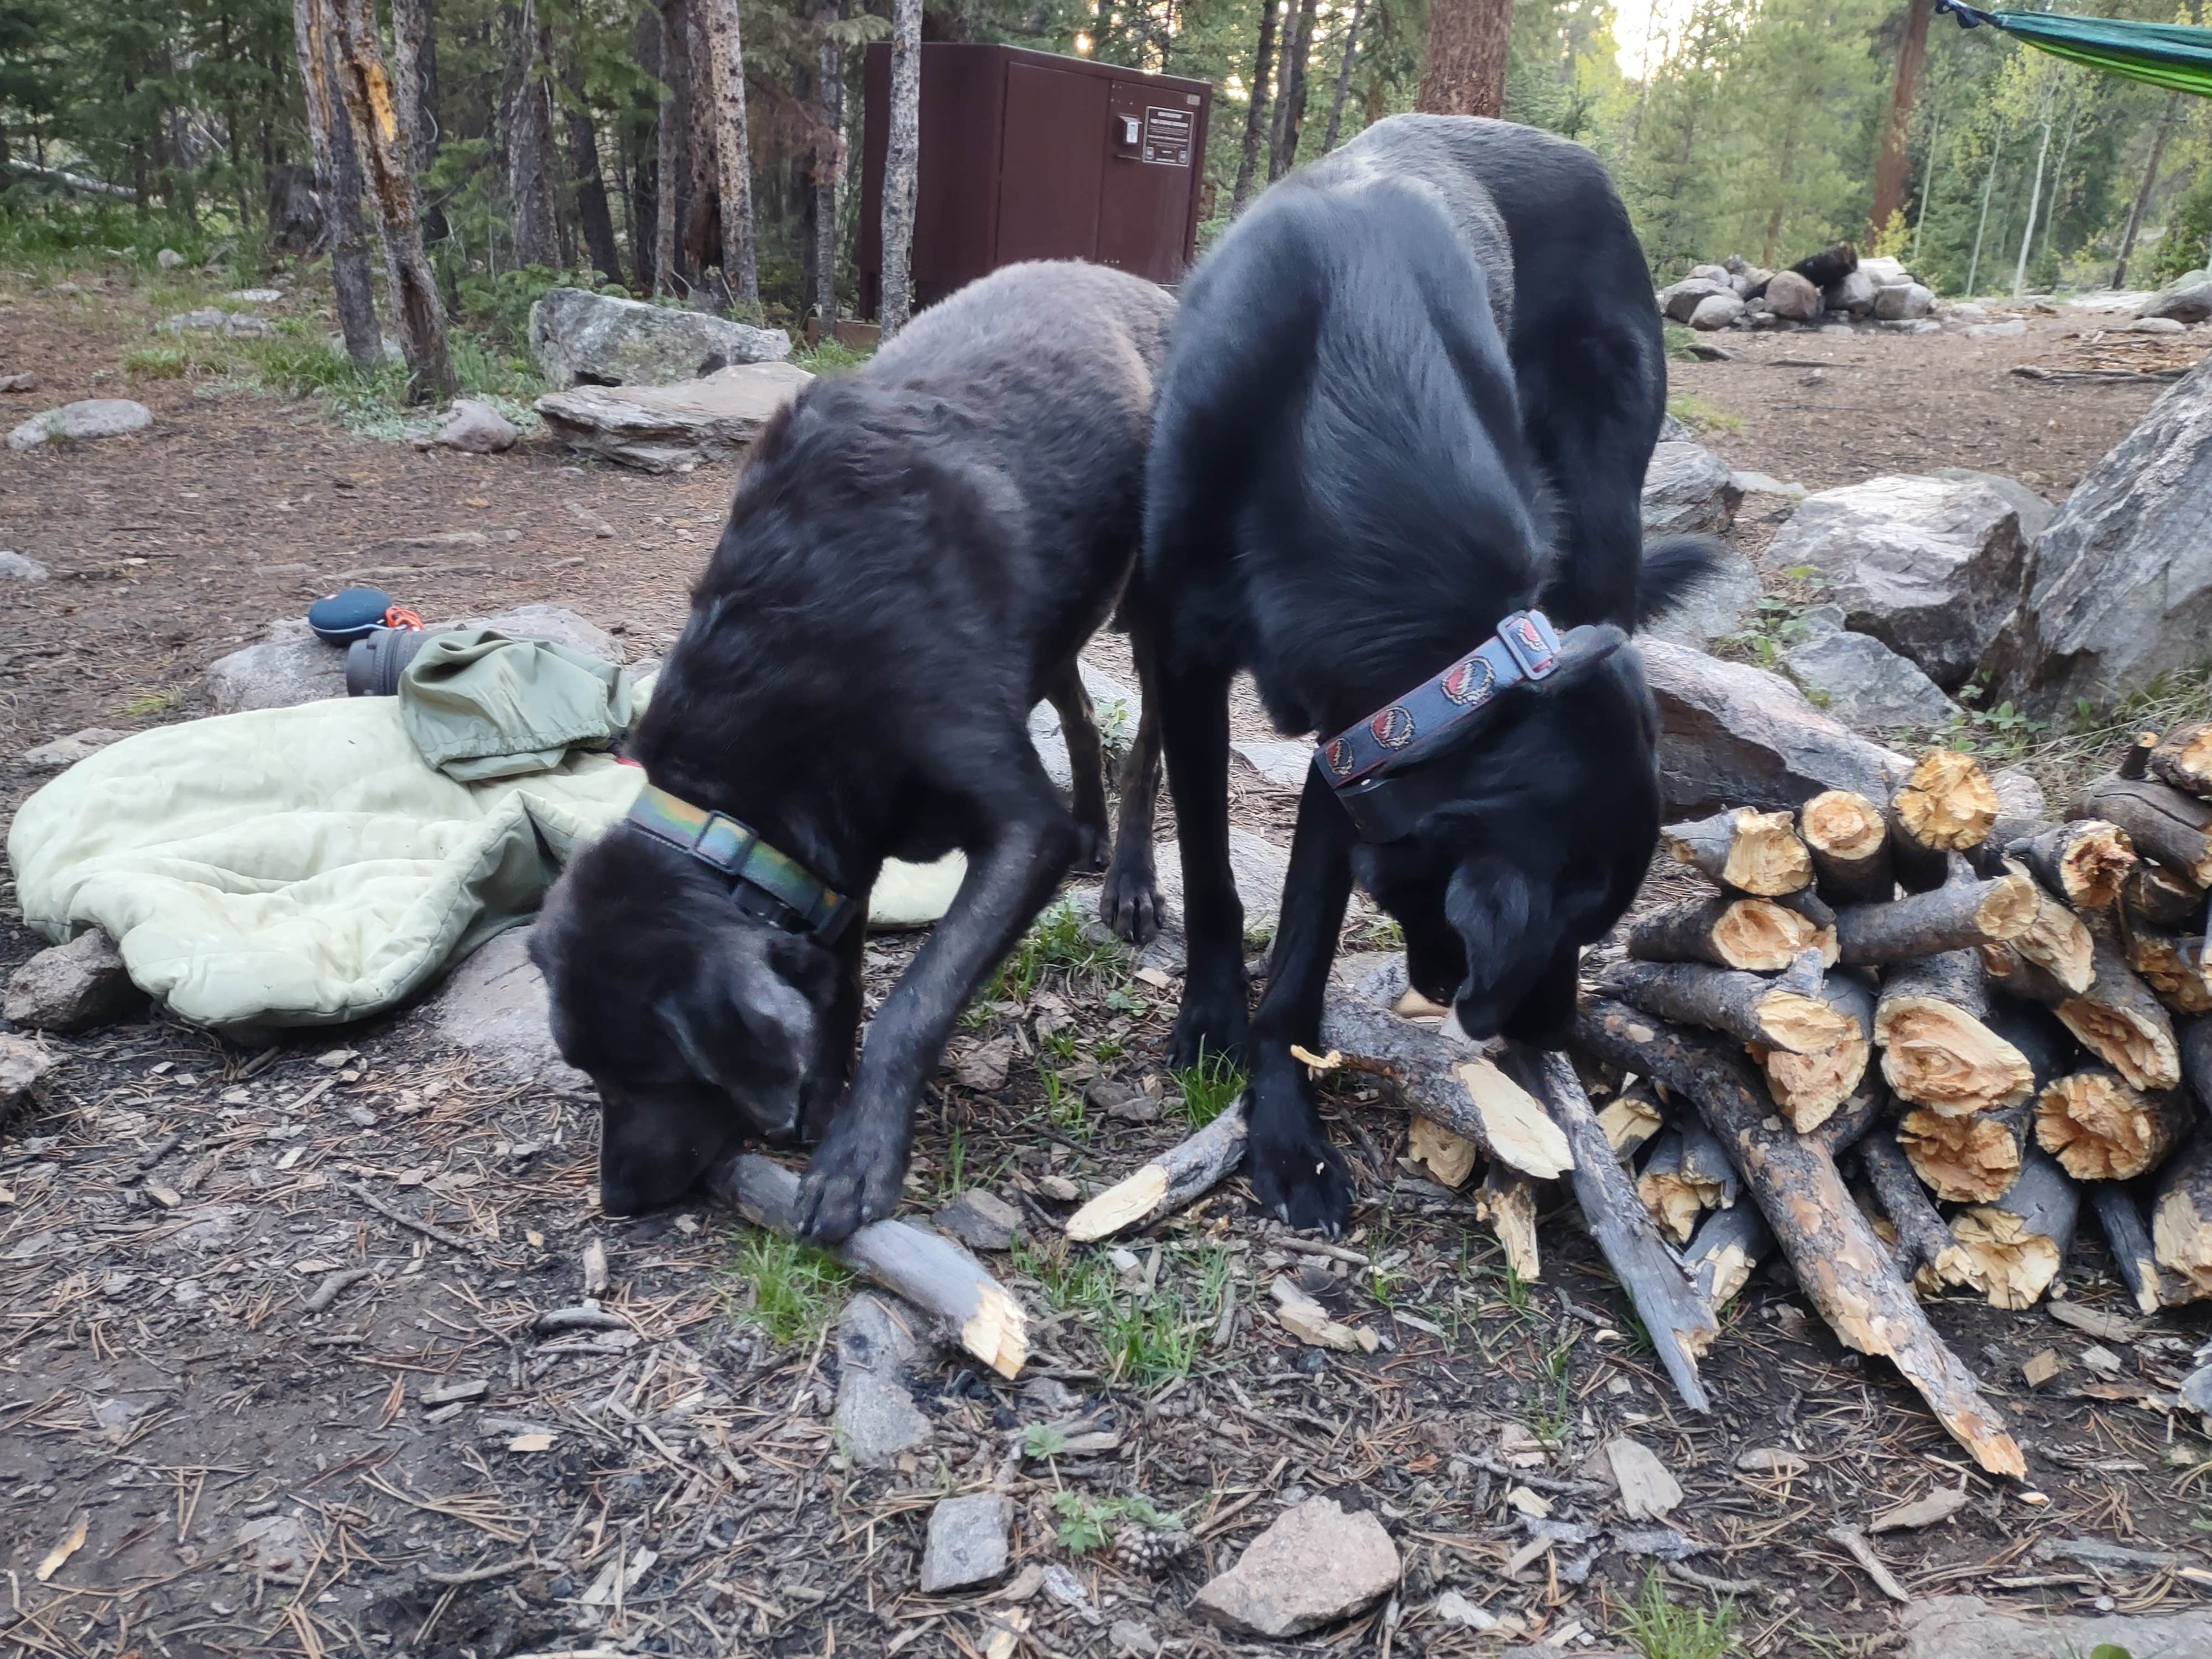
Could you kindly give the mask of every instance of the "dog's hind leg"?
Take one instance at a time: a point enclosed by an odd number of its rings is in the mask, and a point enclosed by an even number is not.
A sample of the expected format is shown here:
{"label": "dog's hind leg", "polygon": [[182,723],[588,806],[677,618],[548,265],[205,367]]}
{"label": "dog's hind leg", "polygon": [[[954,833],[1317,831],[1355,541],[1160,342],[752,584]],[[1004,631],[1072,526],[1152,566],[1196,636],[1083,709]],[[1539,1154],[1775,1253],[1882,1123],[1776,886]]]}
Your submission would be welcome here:
{"label": "dog's hind leg", "polygon": [[1110,834],[1104,788],[1103,751],[1092,703],[1075,659],[1070,658],[1048,687],[1048,697],[1058,714],[1072,776],[1072,809],[1080,841],[1073,866],[1084,872],[1104,869]]}
{"label": "dog's hind leg", "polygon": [[1176,1068],[1196,1065],[1207,1057],[1242,1058],[1248,1019],[1248,982],[1243,964],[1243,910],[1229,854],[1226,781],[1229,746],[1228,696],[1231,671],[1213,662],[1177,663],[1170,651],[1161,653],[1158,702],[1167,774],[1175,802],[1183,877],[1183,906],[1188,957],[1183,999],[1170,1040],[1169,1063]]}
{"label": "dog's hind leg", "polygon": [[1121,772],[1118,822],[1112,858],[1100,896],[1100,915],[1120,937],[1141,946],[1157,935],[1162,921],[1163,901],[1158,887],[1153,841],[1158,796],[1162,775],[1158,665],[1147,622],[1125,600],[1124,608],[1142,702],[1139,726]]}

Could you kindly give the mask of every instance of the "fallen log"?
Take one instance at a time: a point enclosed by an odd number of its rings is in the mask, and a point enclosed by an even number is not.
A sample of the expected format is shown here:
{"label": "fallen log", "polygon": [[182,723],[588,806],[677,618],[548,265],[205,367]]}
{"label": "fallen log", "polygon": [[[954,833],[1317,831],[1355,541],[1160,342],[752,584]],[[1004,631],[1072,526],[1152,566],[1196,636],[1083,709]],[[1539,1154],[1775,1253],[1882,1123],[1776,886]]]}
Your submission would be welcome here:
{"label": "fallen log", "polygon": [[1667,827],[1662,833],[1662,846],[1679,861],[1698,868],[1723,885],[1749,896],[1770,897],[1799,890],[1813,878],[1810,858],[1787,811],[1765,812],[1739,807],[1702,820]]}
{"label": "fallen log", "polygon": [[[2013,941],[1979,947],[1976,952],[1990,984],[2017,1000],[2033,1002],[2053,1008],[2076,993],[2041,965],[2028,960],[2017,950]],[[2094,950],[2091,976],[2094,981]]]}
{"label": "fallen log", "polygon": [[1957,867],[1966,878],[1883,903],[1852,906],[1838,910],[1836,932],[1840,961],[1848,965],[1878,966],[2015,939],[2027,930],[2037,916],[2039,890],[2026,873],[2008,873],[1990,881],[1976,881],[1962,861]]}
{"label": "fallen log", "polygon": [[1892,1128],[1883,1127],[1863,1138],[1857,1146],[1860,1166],[1879,1206],[1897,1234],[1899,1257],[1907,1274],[1918,1283],[1939,1289],[1946,1281],[1942,1263],[1944,1252],[1956,1245],[1952,1230],[1934,1205]]}
{"label": "fallen log", "polygon": [[2007,941],[2021,957],[2045,969],[2057,981],[2076,995],[2088,989],[2094,977],[2094,946],[2089,929],[2079,915],[2033,879],[2024,865],[2007,861],[2008,872],[2018,875],[2033,897],[2033,907],[2027,926]]}
{"label": "fallen log", "polygon": [[1476,1218],[1490,1225],[1516,1278],[1525,1283],[1538,1282],[1541,1277],[1541,1260],[1538,1239],[1536,1188],[1528,1176],[1492,1164],[1475,1196]]}
{"label": "fallen log", "polygon": [[2039,1095],[2034,1127],[2038,1144],[2077,1180],[2107,1182],[2129,1180],[2158,1166],[2187,1135],[2195,1113],[2182,1091],[2144,1091],[2134,1088],[2112,1071],[2096,1067],[2054,1079]]}
{"label": "fallen log", "polygon": [[1683,1256],[1695,1291],[1706,1305],[1717,1312],[1739,1294],[1756,1268],[1777,1248],[1773,1235],[1755,1204],[1740,1204],[1711,1212],[1698,1228]]}
{"label": "fallen log", "polygon": [[2120,912],[2128,921],[2166,929],[2187,929],[2205,923],[2209,897],[2203,887],[2188,881],[2174,872],[2154,861],[2141,861],[2123,884]]}
{"label": "fallen log", "polygon": [[1720,1144],[1701,1123],[1692,1117],[1658,1137],[1636,1183],[1637,1196],[1660,1226],[1678,1244],[1688,1243],[1705,1211],[1734,1206],[1739,1192],[1738,1176]]}
{"label": "fallen log", "polygon": [[[929,1316],[940,1333],[1005,1377],[1017,1376],[1027,1356],[1026,1313],[1018,1299],[963,1247],[935,1231],[896,1220],[884,1220],[864,1226],[829,1253],[855,1272],[890,1290]],[[799,1176],[763,1157],[744,1153],[711,1171],[704,1184],[710,1196],[758,1226],[787,1238],[798,1236]]]}
{"label": "fallen log", "polygon": [[2139,1090],[2157,1091],[2177,1087],[2181,1077],[2172,1018],[2141,978],[2129,966],[2116,939],[2107,928],[2094,928],[2094,978],[2087,989],[2057,1002],[2055,1012],[2078,1040]]}
{"label": "fallen log", "polygon": [[2212,1297],[2212,1129],[2201,1123],[2189,1145],[2166,1164],[2158,1178],[2152,1212],[2151,1232],[2156,1264],[2175,1275],[2172,1302],[2191,1301]]}
{"label": "fallen log", "polygon": [[2033,1086],[2033,1073],[2027,1058],[1987,1024],[1993,1009],[1982,962],[1973,952],[1957,951],[1895,966],[1887,975],[1877,1002],[1874,1036],[1882,1053],[1881,1072],[1889,1086],[1901,1099],[1936,1115],[1961,1115],[2023,1102]]}
{"label": "fallen log", "polygon": [[2154,781],[2110,777],[2090,785],[2075,804],[2073,817],[2106,820],[2125,830],[2138,854],[2170,867],[2200,890],[2212,885],[2212,804]]}
{"label": "fallen log", "polygon": [[1753,972],[1779,972],[1809,948],[1820,951],[1825,963],[1835,960],[1835,932],[1777,900],[1724,895],[1686,900],[1644,917],[1627,930],[1625,943],[1630,957],[1658,962],[1695,962]]}
{"label": "fallen log", "polygon": [[1236,1170],[1243,1162],[1247,1136],[1245,1097],[1242,1096],[1194,1135],[1158,1154],[1117,1184],[1097,1194],[1067,1218],[1064,1231],[1074,1242],[1092,1242],[1133,1227],[1146,1224],[1188,1204]]}
{"label": "fallen log", "polygon": [[2197,1015],[2212,1012],[2212,939],[2179,935],[2144,925],[2128,929],[2125,950],[2127,962],[2162,1003],[2176,1014]]}
{"label": "fallen log", "polygon": [[2081,1197],[2075,1182],[2051,1158],[2031,1150],[2017,1179],[2001,1200],[1972,1206],[1954,1218],[1951,1227],[1956,1242],[1939,1270],[1981,1292],[1993,1307],[2014,1311],[2033,1306],[2057,1277],[2072,1245]]}
{"label": "fallen log", "polygon": [[1823,978],[1817,951],[1807,951],[1781,978],[1770,980],[1747,973],[1695,963],[1619,963],[1609,967],[1599,976],[1606,994],[1620,998],[1660,1017],[1724,1032],[1741,1042],[1799,1054],[1815,1054],[1833,1048],[1850,1035],[1850,1021],[1819,995]]}
{"label": "fallen log", "polygon": [[2130,836],[2117,825],[2091,817],[2049,827],[2029,837],[2014,841],[2004,849],[2008,856],[2019,859],[2045,886],[2077,910],[2105,909],[2118,901],[2126,879],[2138,863]]}
{"label": "fallen log", "polygon": [[1534,1061],[1547,1106],[1574,1151],[1571,1187],[1589,1230],[1618,1281],[1626,1291],[1663,1366],[1685,1404],[1700,1413],[1711,1410],[1710,1398],[1698,1372],[1697,1361],[1708,1349],[1718,1329],[1710,1306],[1698,1297],[1637,1197],[1632,1176],[1613,1157],[1572,1064],[1564,1054],[1551,1053]]}
{"label": "fallen log", "polygon": [[1753,1050],[1778,1105],[1793,1127],[1803,1133],[1818,1127],[1858,1091],[1870,1063],[1875,1004],[1874,992],[1849,973],[1830,973],[1823,982],[1822,999],[1849,1019],[1852,1029],[1840,1042],[1814,1054],[1798,1054],[1758,1046]]}
{"label": "fallen log", "polygon": [[2148,757],[2148,771],[2154,775],[2174,788],[2199,798],[2212,799],[2212,721],[2192,721],[2168,730]]}
{"label": "fallen log", "polygon": [[1586,1001],[1575,1023],[1577,1044],[1600,1060],[1650,1077],[1693,1103],[1723,1143],[1790,1261],[1802,1290],[1847,1346],[1889,1358],[1926,1400],[1941,1422],[1989,1473],[2023,1476],[2025,1462],[1998,1414],[1980,1397],[1974,1376],[1942,1343],[1856,1204],[1826,1148],[1780,1122],[1746,1060],[1723,1040],[1660,1022],[1617,1000]]}
{"label": "fallen log", "polygon": [[1942,885],[1949,875],[1948,854],[1979,846],[1998,817],[2002,804],[1997,790],[1978,762],[1966,754],[1937,749],[1924,755],[1892,797],[1887,811],[1893,860],[1899,883],[1910,890],[1926,891]]}
{"label": "fallen log", "polygon": [[1988,1203],[2002,1198],[2019,1177],[2025,1161],[2033,1117],[2032,1103],[2023,1103],[1963,1116],[1944,1116],[1922,1108],[1906,1113],[1897,1126],[1898,1140],[1919,1179],[1941,1200],[1954,1203]]}
{"label": "fallen log", "polygon": [[2140,1208],[2128,1187],[2117,1182],[2089,1182],[2088,1196],[2106,1237],[2115,1267],[2142,1314],[2155,1314],[2164,1304],[2166,1293],[2160,1277],[2154,1249]]}
{"label": "fallen log", "polygon": [[1869,798],[1849,790],[1829,790],[1814,797],[1800,810],[1799,832],[1814,866],[1820,894],[1835,906],[1886,902],[1894,895],[1896,883],[1888,846],[1888,831],[1882,808]]}

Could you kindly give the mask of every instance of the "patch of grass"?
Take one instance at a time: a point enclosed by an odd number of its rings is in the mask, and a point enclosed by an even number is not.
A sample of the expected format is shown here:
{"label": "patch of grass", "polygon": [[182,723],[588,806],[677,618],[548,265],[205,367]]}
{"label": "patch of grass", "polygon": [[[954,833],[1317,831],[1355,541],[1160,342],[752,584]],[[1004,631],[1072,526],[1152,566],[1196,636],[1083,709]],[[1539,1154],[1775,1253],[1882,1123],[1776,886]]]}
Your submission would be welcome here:
{"label": "patch of grass", "polygon": [[1202,1128],[1214,1121],[1242,1093],[1247,1084],[1246,1073],[1225,1057],[1202,1054],[1197,1065],[1174,1070],[1172,1073],[1180,1091],[1180,1112],[1194,1128]]}
{"label": "patch of grass", "polygon": [[1048,1305],[1054,1313],[1073,1314],[1098,1343],[1111,1382],[1150,1390],[1187,1375],[1196,1362],[1205,1334],[1218,1319],[1232,1269],[1229,1252],[1208,1247],[1194,1250],[1171,1249],[1152,1290],[1126,1289],[1103,1252],[1079,1252],[1060,1241],[1017,1242],[1011,1254],[1016,1269],[1036,1281]]}
{"label": "patch of grass", "polygon": [[1087,918],[1074,902],[1064,900],[1047,908],[963,1013],[963,1024],[972,1030],[989,1020],[993,1003],[1024,1006],[1049,974],[1073,976],[1119,969],[1126,962],[1126,951],[1118,943],[1097,937]]}
{"label": "patch of grass", "polygon": [[1048,1120],[1057,1128],[1079,1140],[1087,1140],[1092,1130],[1086,1103],[1081,1090],[1066,1085],[1058,1071],[1041,1065],[1039,1070],[1045,1093],[1045,1110]]}
{"label": "patch of grass", "polygon": [[1669,321],[1662,324],[1664,354],[1670,359],[1686,362],[1698,361],[1689,348],[1697,337],[1696,331],[1683,325]]}
{"label": "patch of grass", "polygon": [[1079,1492],[1066,1490],[1053,1494],[1052,1505],[1060,1520],[1055,1530],[1056,1541],[1071,1554],[1080,1556],[1103,1547],[1111,1539],[1114,1524],[1126,1518],[1158,1530],[1179,1530],[1182,1523],[1178,1516],[1164,1513],[1141,1494],[1097,1499]]}
{"label": "patch of grass", "polygon": [[1018,1238],[1009,1255],[1017,1271],[1036,1281],[1051,1311],[1063,1313],[1094,1306],[1113,1293],[1114,1269],[1098,1252],[1075,1252],[1064,1240],[1043,1239],[1035,1243]]}
{"label": "patch of grass", "polygon": [[2108,710],[2078,702],[2069,718],[2056,720],[2019,755],[2017,763],[2035,776],[2052,801],[2063,801],[2098,774],[2109,770],[2137,731],[2164,730],[2184,721],[2212,719],[2212,659],[2195,668],[2164,673]]}
{"label": "patch of grass", "polygon": [[807,346],[802,339],[796,343],[788,360],[793,366],[816,374],[847,372],[865,366],[873,352],[854,349],[826,333],[812,346]]}
{"label": "patch of grass", "polygon": [[750,1237],[732,1266],[732,1272],[750,1287],[750,1307],[741,1310],[780,1346],[816,1341],[836,1316],[852,1274],[821,1250],[774,1234],[756,1232]]}
{"label": "patch of grass", "polygon": [[1734,1648],[1737,1615],[1732,1601],[1723,1601],[1713,1612],[1677,1607],[1668,1600],[1661,1573],[1655,1568],[1645,1577],[1637,1604],[1625,1613],[1626,1633],[1646,1659],[1721,1659]]}
{"label": "patch of grass", "polygon": [[142,718],[163,713],[177,706],[186,694],[181,686],[140,694],[115,706],[115,714],[124,718]]}
{"label": "patch of grass", "polygon": [[[1686,392],[1669,393],[1667,402],[1668,412],[1694,431],[1715,430],[1730,432],[1741,431],[1744,424],[1742,418],[1718,408],[1697,394]],[[1692,339],[1695,336],[1685,328],[1680,331]],[[1669,328],[1670,336],[1676,331]]]}

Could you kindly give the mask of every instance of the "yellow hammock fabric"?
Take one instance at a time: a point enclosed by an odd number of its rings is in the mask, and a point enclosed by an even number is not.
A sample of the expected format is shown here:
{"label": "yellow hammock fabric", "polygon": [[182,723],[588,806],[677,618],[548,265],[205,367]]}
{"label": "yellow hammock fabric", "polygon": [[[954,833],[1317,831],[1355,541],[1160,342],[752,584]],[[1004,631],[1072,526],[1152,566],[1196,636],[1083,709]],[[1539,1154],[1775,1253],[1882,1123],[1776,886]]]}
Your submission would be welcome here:
{"label": "yellow hammock fabric", "polygon": [[1987,24],[2062,58],[2175,91],[2212,97],[2212,28],[2034,12],[1981,11],[1958,0],[1938,0],[1937,10],[1955,15],[1963,28]]}

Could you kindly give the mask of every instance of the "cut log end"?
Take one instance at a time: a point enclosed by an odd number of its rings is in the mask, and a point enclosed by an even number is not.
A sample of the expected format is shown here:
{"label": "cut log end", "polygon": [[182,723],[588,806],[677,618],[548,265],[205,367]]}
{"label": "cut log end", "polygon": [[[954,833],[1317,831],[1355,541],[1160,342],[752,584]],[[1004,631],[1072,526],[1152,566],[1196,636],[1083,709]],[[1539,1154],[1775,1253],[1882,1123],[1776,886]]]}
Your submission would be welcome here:
{"label": "cut log end", "polygon": [[1665,1118],[1658,1105],[1638,1090],[1622,1093],[1597,1115],[1597,1121],[1615,1158],[1625,1159],[1630,1158],[1664,1128]]}
{"label": "cut log end", "polygon": [[2212,799],[2212,721],[2189,722],[2167,732],[2148,757],[2148,771],[2172,787],[2198,797]]}
{"label": "cut log end", "polygon": [[[2186,937],[2142,927],[2136,929],[2128,941],[2127,961],[2161,1002],[2178,1013],[2194,1015],[2212,1012],[2212,958],[2207,958],[2212,941],[2202,937]],[[2087,983],[2076,988],[2084,992],[2090,988]]]}
{"label": "cut log end", "polygon": [[1778,972],[1786,968],[1808,948],[1820,950],[1825,963],[1834,962],[1836,948],[1833,929],[1820,927],[1811,920],[1765,899],[1746,898],[1729,904],[1714,926],[1711,940],[1719,960],[1726,966],[1755,971]]}
{"label": "cut log end", "polygon": [[1146,1164],[1119,1183],[1096,1195],[1068,1218],[1065,1226],[1066,1236],[1074,1242],[1088,1243],[1104,1238],[1145,1220],[1160,1207],[1167,1194],[1169,1182],[1167,1170],[1157,1164]]}
{"label": "cut log end", "polygon": [[1814,1054],[1795,1054],[1782,1050],[1767,1050],[1759,1056],[1771,1091],[1784,1116],[1802,1133],[1820,1127],[1859,1088],[1871,1060],[1871,1045],[1855,1031],[1840,1044]]}
{"label": "cut log end", "polygon": [[1788,811],[1762,813],[1745,807],[1692,823],[1673,826],[1662,832],[1662,842],[1677,860],[1698,867],[1729,888],[1757,896],[1774,897],[1799,890],[1811,883],[1811,860]]}
{"label": "cut log end", "polygon": [[1958,1203],[1990,1203],[2002,1197],[2018,1178],[2022,1164],[2022,1146],[2016,1130],[2001,1118],[1980,1114],[1966,1116],[1945,1116],[1923,1108],[1907,1113],[1899,1126],[1898,1139],[1918,1177],[1942,1200]]}
{"label": "cut log end", "polygon": [[1801,811],[1802,836],[1815,855],[1824,854],[1848,861],[1872,858],[1880,853],[1886,842],[1887,828],[1880,806],[1864,796],[1848,790],[1830,790],[1813,797]]}
{"label": "cut log end", "polygon": [[1950,750],[1930,750],[1917,764],[1892,801],[1892,811],[1899,827],[1918,847],[1935,851],[1957,851],[1979,845],[1996,820],[2002,805],[1997,792],[1979,763],[1970,756]]}
{"label": "cut log end", "polygon": [[1940,1255],[1936,1272],[1950,1282],[1966,1284],[1984,1296],[1992,1307],[2018,1311],[2035,1305],[2058,1273],[2063,1262],[2057,1243],[2031,1230],[2021,1218],[1998,1209],[1975,1206],[1962,1212],[1951,1224],[1956,1243]]}
{"label": "cut log end", "polygon": [[1491,1225],[1515,1277],[1524,1283],[1538,1282],[1541,1277],[1541,1259],[1538,1243],[1537,1202],[1534,1184],[1524,1175],[1493,1164],[1479,1190],[1475,1200],[1478,1218]]}
{"label": "cut log end", "polygon": [[2180,1080],[2179,1054],[2171,1024],[2154,1002],[2148,1011],[2135,1006],[2116,1006],[2093,1000],[2105,988],[2093,987],[2091,995],[2063,1000],[2055,1012],[2079,1042],[2112,1067],[2136,1090],[2160,1091],[2175,1088]]}
{"label": "cut log end", "polygon": [[2120,827],[2099,819],[2086,819],[2057,828],[2033,843],[2029,861],[2039,874],[2057,878],[2054,885],[2066,902],[2079,910],[2106,909],[2118,900],[2127,878],[2139,863],[2130,838]]}
{"label": "cut log end", "polygon": [[1883,1052],[1882,1073],[1893,1091],[1904,1099],[1936,1115],[1960,1116],[2026,1100],[2033,1087],[2033,1068],[2025,1055],[1972,1015],[1948,1002],[1916,996],[1884,998],[1877,1018],[1876,1039]]}
{"label": "cut log end", "polygon": [[2109,1071],[2090,1071],[2060,1079],[2043,1091],[2037,1105],[2036,1137],[2042,1148],[2057,1158],[2068,1174],[2081,1180],[2129,1180],[2162,1163],[2187,1127],[2186,1107],[2175,1094],[2146,1095]]}
{"label": "cut log end", "polygon": [[1779,989],[1769,993],[1759,1004],[1758,1018],[1760,1032],[1774,1048],[1797,1054],[1815,1055],[1826,1053],[1858,1035],[1849,1018],[1821,999]]}

